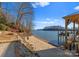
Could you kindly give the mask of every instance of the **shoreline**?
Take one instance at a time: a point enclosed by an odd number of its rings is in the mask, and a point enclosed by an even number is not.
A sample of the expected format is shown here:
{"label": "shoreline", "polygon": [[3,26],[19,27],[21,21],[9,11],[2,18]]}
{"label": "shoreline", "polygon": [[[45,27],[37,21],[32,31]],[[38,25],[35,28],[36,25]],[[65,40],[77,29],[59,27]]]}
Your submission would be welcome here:
{"label": "shoreline", "polygon": [[48,43],[49,41],[39,37],[39,36],[32,35],[35,37],[43,41]]}
{"label": "shoreline", "polygon": [[53,43],[51,43],[47,40],[43,39],[38,36],[32,35],[43,41],[54,46],[59,47]]}
{"label": "shoreline", "polygon": [[29,37],[29,39],[28,41],[26,36],[25,38],[26,42],[30,44],[34,49],[33,51],[37,51],[45,49],[56,48],[56,46],[52,45],[45,41],[33,35]]}

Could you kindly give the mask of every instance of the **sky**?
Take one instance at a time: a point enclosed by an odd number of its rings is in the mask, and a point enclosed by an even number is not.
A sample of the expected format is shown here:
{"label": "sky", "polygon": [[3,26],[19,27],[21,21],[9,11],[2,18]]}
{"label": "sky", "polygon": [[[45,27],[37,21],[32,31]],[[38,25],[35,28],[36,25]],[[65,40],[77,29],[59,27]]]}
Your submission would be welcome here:
{"label": "sky", "polygon": [[[62,17],[66,16],[66,15],[69,15],[69,14],[79,11],[79,2],[31,2],[31,5],[32,5],[34,12],[34,17],[33,18],[34,18],[33,23],[35,25],[33,27],[34,29],[41,29],[47,26],[63,26],[64,27],[65,26],[65,22],[64,19]],[[4,2],[3,6],[8,8],[15,8],[13,7],[14,5],[13,4],[15,4],[15,3],[9,3],[8,7],[6,5]],[[73,24],[71,24],[68,26],[69,27],[71,28],[72,27],[71,25]],[[11,12],[13,14],[15,15],[16,12]],[[19,4],[15,5],[16,6]],[[4,5],[5,4],[5,5]],[[17,7],[16,7],[17,8]],[[13,9],[12,10],[13,10]],[[10,12],[10,11],[9,11]]]}
{"label": "sky", "polygon": [[[63,26],[64,27],[65,26],[65,22],[63,18],[61,18],[72,13],[79,11],[79,2],[36,2],[32,4],[32,5],[34,9],[34,13],[35,11],[34,16],[35,16],[34,23],[35,24],[34,28],[37,29],[41,29],[47,26]],[[72,28],[72,23],[67,27]]]}

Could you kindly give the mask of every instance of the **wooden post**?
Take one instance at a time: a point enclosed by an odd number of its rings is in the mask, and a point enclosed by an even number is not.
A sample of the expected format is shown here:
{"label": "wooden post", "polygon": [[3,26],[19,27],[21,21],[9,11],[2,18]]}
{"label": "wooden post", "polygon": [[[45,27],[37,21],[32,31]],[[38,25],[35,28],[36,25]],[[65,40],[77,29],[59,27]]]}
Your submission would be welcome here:
{"label": "wooden post", "polygon": [[73,23],[73,27],[74,39],[75,41],[75,20]]}
{"label": "wooden post", "polygon": [[78,33],[79,31],[79,22],[78,24]]}
{"label": "wooden post", "polygon": [[59,40],[60,42],[59,35],[59,29],[58,32],[58,46],[59,44]]}
{"label": "wooden post", "polygon": [[67,44],[67,20],[65,18],[65,41]]}

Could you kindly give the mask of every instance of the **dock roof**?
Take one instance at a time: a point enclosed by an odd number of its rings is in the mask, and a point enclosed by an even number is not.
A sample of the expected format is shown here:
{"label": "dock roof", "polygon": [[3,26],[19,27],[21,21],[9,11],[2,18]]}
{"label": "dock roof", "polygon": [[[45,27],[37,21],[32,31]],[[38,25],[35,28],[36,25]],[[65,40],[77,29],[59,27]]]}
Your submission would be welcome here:
{"label": "dock roof", "polygon": [[63,17],[63,18],[72,16],[77,15],[79,15],[79,11],[72,13]]}

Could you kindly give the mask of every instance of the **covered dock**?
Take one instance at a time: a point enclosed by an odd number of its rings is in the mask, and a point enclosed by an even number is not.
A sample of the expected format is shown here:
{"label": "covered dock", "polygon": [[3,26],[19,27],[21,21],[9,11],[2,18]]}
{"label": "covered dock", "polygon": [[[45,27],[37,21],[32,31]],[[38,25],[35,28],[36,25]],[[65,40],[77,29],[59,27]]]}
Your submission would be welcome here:
{"label": "covered dock", "polygon": [[[79,11],[74,13],[73,13],[69,15],[63,17],[65,20],[65,43],[70,49],[71,45],[76,45],[74,46],[76,50],[76,51],[78,54],[79,56],[79,38],[75,38],[78,36],[79,36]],[[68,29],[68,25],[71,23],[73,23],[73,31],[72,32],[73,36],[72,37],[74,38],[67,38],[70,36],[67,36]],[[72,47],[70,50],[73,49]],[[77,31],[76,28],[76,26],[77,27]],[[78,26],[75,25],[77,24]],[[71,43],[68,43],[69,42]],[[70,45],[67,45],[68,44]]]}

